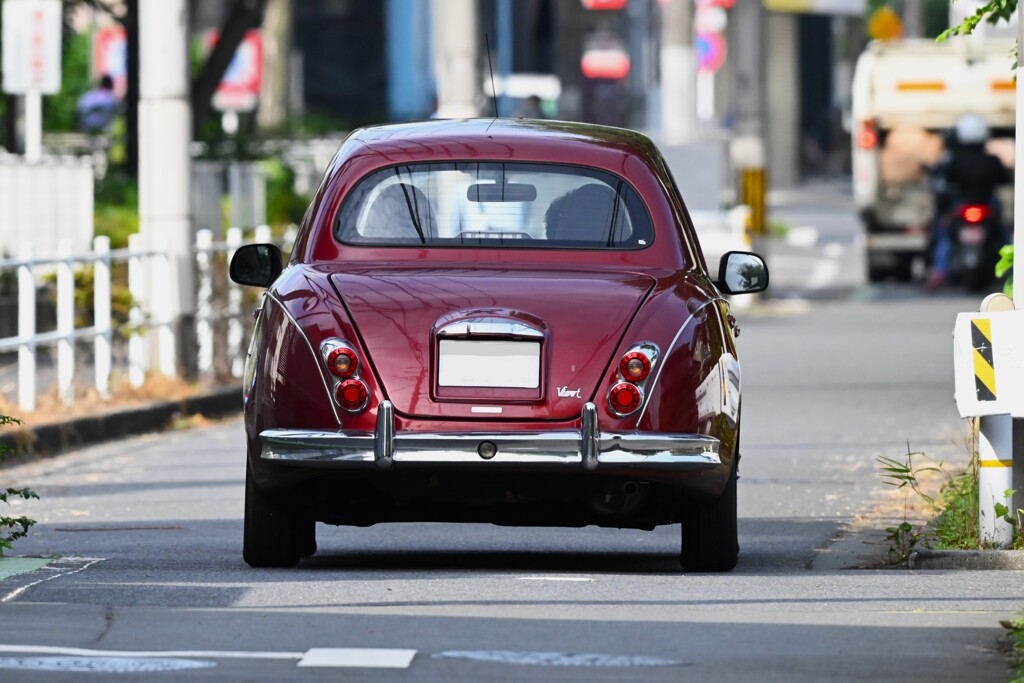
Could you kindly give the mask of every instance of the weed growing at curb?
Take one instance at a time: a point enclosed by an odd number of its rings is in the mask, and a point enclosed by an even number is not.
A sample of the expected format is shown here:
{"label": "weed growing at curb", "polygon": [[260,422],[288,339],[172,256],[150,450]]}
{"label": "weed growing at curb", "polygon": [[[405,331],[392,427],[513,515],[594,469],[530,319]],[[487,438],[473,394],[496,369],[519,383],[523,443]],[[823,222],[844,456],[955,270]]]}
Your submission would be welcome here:
{"label": "weed growing at curb", "polygon": [[[888,485],[905,491],[903,521],[897,525],[885,528],[889,548],[887,554],[890,563],[896,565],[906,564],[912,552],[918,547],[941,549],[980,549],[984,547],[979,538],[979,462],[977,446],[977,431],[975,427],[964,448],[970,455],[969,463],[962,473],[955,475],[949,473],[942,462],[933,460],[922,452],[912,452],[908,442],[907,453],[900,458],[876,456],[880,471],[878,476]],[[1011,549],[1024,549],[1024,510],[1012,515],[1005,505],[995,503],[994,513],[1015,528]],[[921,476],[927,473],[941,475],[945,480],[939,488],[937,496],[929,495],[921,481]],[[923,508],[930,519],[916,524],[911,522],[908,512],[912,507]],[[1010,497],[1013,492],[1008,490],[1005,497]],[[922,458],[927,463],[919,464]]]}
{"label": "weed growing at curb", "polygon": [[[5,551],[11,548],[14,541],[27,535],[28,531],[36,522],[24,515],[15,517],[0,514],[0,557],[3,557]],[[38,495],[28,488],[18,488],[6,487],[0,490],[0,502],[10,505],[10,498],[25,500],[38,499]],[[15,424],[20,424],[20,420],[6,415],[0,415],[0,426]],[[0,460],[10,456],[12,451],[10,447],[0,447]]]}
{"label": "weed growing at curb", "polygon": [[1010,655],[1013,662],[1012,666],[1015,670],[1015,677],[1008,683],[1024,683],[1024,612],[1020,612],[1012,619],[1008,621],[1001,621],[1000,623],[1008,632],[1010,650]]}
{"label": "weed growing at curb", "polygon": [[[882,456],[875,457],[881,471],[879,475],[885,484],[904,491],[903,521],[895,526],[885,528],[889,545],[887,556],[891,564],[905,564],[916,547],[920,544],[929,547],[925,526],[911,524],[908,514],[911,493],[926,505],[930,513],[938,513],[939,507],[935,499],[923,490],[919,477],[926,472],[944,473],[941,462],[936,462],[927,457],[923,452],[912,451],[908,442],[906,455],[899,459]],[[915,464],[915,458],[925,458],[929,464],[921,465]]]}

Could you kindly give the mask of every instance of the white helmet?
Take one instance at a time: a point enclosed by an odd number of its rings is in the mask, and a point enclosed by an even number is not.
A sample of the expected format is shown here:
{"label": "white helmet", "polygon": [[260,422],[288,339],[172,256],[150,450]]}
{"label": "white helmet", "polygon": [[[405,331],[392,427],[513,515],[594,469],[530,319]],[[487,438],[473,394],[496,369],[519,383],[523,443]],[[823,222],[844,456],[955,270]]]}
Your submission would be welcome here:
{"label": "white helmet", "polygon": [[956,128],[957,138],[960,144],[966,145],[981,144],[987,141],[989,136],[989,131],[988,126],[984,118],[978,114],[971,113],[963,116],[957,121]]}

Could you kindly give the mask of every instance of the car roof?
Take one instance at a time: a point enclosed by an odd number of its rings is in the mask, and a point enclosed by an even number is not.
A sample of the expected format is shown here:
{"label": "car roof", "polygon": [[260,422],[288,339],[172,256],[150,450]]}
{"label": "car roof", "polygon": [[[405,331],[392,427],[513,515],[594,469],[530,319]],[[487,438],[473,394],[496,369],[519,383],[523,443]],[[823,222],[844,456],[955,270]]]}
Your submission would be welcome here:
{"label": "car roof", "polygon": [[[655,166],[660,155],[650,139],[636,131],[592,124],[551,120],[499,118],[481,119],[441,119],[363,127],[353,132],[346,141],[370,148],[373,152],[390,156],[394,163],[408,163],[414,161],[508,159],[578,163],[606,168],[621,173],[622,155],[641,157],[648,165]],[[339,158],[352,153],[350,145],[346,143],[339,152]]]}

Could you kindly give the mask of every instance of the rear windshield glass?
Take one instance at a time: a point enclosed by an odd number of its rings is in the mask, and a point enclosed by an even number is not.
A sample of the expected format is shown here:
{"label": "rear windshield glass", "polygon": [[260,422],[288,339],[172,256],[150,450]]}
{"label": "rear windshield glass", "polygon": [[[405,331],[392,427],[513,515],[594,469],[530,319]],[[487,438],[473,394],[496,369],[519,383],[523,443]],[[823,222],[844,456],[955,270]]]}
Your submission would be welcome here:
{"label": "rear windshield glass", "polygon": [[611,174],[588,168],[547,164],[458,162],[397,165],[369,174],[350,192],[339,214],[334,235],[343,243],[362,245],[386,245],[471,246],[517,248],[642,249],[653,243],[653,228],[648,212],[636,191],[623,180]]}

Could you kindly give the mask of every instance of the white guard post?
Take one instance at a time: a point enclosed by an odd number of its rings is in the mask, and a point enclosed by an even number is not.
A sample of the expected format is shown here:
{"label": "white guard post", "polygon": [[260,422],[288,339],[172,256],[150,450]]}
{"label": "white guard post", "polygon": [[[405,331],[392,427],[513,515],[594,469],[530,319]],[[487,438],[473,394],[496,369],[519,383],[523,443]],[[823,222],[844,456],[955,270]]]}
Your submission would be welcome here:
{"label": "white guard post", "polygon": [[1012,495],[1006,493],[1012,489],[1013,443],[1013,417],[1024,417],[1024,385],[1021,375],[1024,370],[1024,311],[1016,311],[1008,297],[1001,295],[989,295],[982,304],[983,313],[962,313],[958,315],[954,332],[954,363],[956,403],[961,417],[979,417],[979,536],[980,542],[1004,548],[1012,543],[1014,529],[1006,520],[996,515],[996,503],[1004,505],[1012,512]]}

